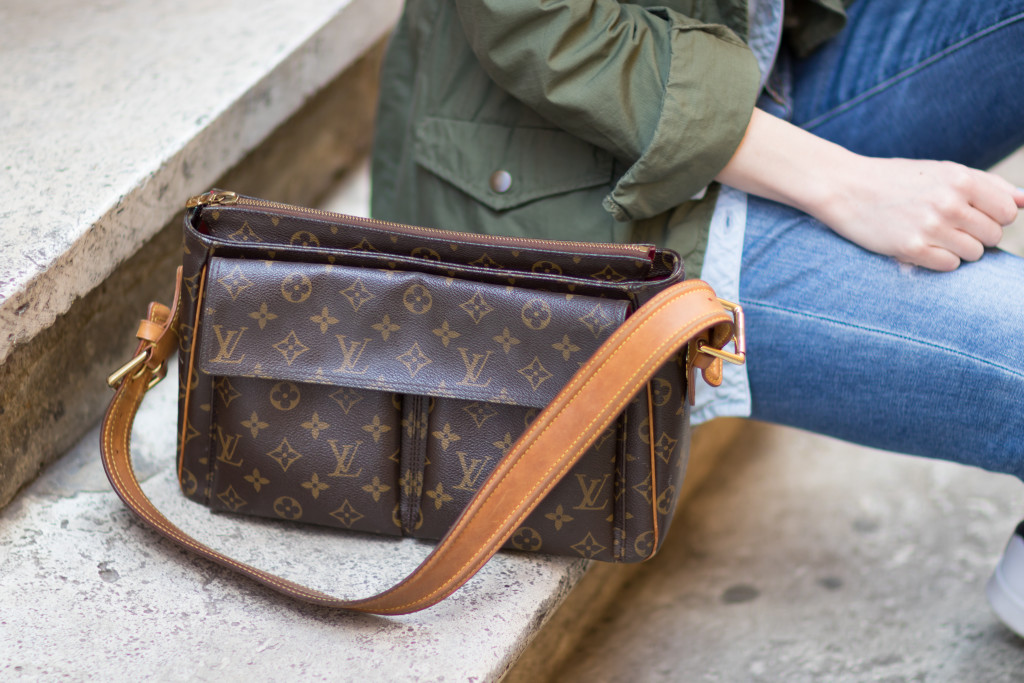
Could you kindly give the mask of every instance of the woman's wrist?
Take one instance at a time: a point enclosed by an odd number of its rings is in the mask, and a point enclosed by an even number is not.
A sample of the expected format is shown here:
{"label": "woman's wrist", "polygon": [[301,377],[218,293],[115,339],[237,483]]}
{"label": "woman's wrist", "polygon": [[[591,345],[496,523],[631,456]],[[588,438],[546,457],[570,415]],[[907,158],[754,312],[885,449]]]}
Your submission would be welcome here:
{"label": "woman's wrist", "polygon": [[862,170],[864,158],[834,143],[818,137],[768,113],[755,109],[745,136],[729,163],[715,178],[721,182],[741,190],[797,208],[822,220],[838,211],[846,204]]}
{"label": "woman's wrist", "polygon": [[803,185],[792,199],[784,202],[816,218],[827,225],[834,226],[843,223],[843,217],[849,215],[857,202],[857,189],[870,174],[868,158],[854,153],[836,144],[816,138],[824,144],[815,146],[813,153],[814,165],[807,169]]}

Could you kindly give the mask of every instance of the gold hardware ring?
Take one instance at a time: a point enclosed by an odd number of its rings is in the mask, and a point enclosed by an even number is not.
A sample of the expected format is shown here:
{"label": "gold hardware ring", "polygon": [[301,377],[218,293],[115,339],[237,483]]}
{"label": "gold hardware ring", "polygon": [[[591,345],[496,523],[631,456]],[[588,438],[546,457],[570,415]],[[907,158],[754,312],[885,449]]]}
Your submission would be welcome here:
{"label": "gold hardware ring", "polygon": [[[133,378],[139,377],[145,369],[145,362],[150,358],[152,348],[147,348],[118,369],[107,378],[108,386],[115,389],[118,388],[125,378],[130,374],[134,372]],[[147,390],[151,389],[163,379],[164,375],[163,371],[164,367],[163,363],[154,370],[154,375],[147,386]]]}
{"label": "gold hardware ring", "polygon": [[732,339],[734,345],[735,353],[722,350],[709,346],[703,341],[698,341],[698,352],[703,353],[736,365],[745,365],[746,354],[745,341],[745,320],[742,306],[718,297],[718,302],[728,311],[732,313],[734,324],[734,333]]}

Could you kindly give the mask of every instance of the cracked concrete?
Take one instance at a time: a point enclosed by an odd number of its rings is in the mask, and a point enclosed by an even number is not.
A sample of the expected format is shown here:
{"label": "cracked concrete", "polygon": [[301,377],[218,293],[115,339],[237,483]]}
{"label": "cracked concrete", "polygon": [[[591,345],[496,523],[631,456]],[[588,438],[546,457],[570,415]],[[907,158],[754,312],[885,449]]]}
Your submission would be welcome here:
{"label": "cracked concrete", "polygon": [[[422,613],[392,618],[343,613],[297,603],[177,548],[142,526],[110,490],[98,459],[98,434],[95,430],[26,490],[0,516],[0,679],[50,680],[57,679],[204,681],[327,679],[417,681],[494,680],[501,676],[587,568],[585,561],[502,552],[453,597]],[[179,495],[173,469],[176,384],[169,380],[148,394],[134,432],[134,454],[148,494],[170,519],[202,540],[239,558],[332,593],[351,596],[367,595],[401,578],[427,554],[431,545],[409,539],[403,541],[212,513]]]}
{"label": "cracked concrete", "polygon": [[[104,376],[125,361],[136,344],[133,332],[148,301],[167,297],[180,256],[180,214],[90,290],[44,328],[30,326],[23,331],[32,341],[15,345],[0,363],[0,508],[24,485],[37,476],[41,469],[67,450],[97,421],[107,398]],[[377,93],[377,70],[384,43],[378,43],[329,82],[314,81],[323,89],[303,102],[301,109],[282,123],[286,110],[224,113],[232,123],[202,117],[194,123],[174,118],[176,108],[147,109],[147,116],[170,117],[175,122],[151,126],[159,129],[182,127],[182,172],[189,185],[179,192],[168,185],[160,187],[159,204],[132,197],[128,187],[109,212],[132,224],[110,244],[124,245],[159,228],[183,203],[188,194],[205,190],[221,170],[249,147],[234,139],[231,154],[217,152],[203,162],[190,136],[211,135],[205,124],[251,130],[277,128],[216,184],[283,201],[309,205],[324,196],[342,172],[368,153]],[[323,8],[326,34],[359,35],[341,50],[353,58],[366,40],[385,31],[399,6],[394,0],[371,3],[343,0],[306,0],[292,10]],[[247,78],[260,80],[267,87],[299,87],[282,64],[271,60],[267,74],[249,64],[231,72],[238,88]],[[0,245],[8,238],[25,245],[30,262],[40,254],[23,237],[33,230],[33,210],[15,211],[17,218],[0,223]],[[84,265],[62,262],[44,277],[59,279],[62,287],[80,287]],[[18,253],[0,248],[0,284],[18,285]],[[35,10],[25,7],[10,15],[13,23],[3,24],[4,9],[0,7],[0,37],[29,21]],[[112,4],[106,21],[114,23],[147,11],[119,1]],[[113,267],[119,260],[111,250],[88,260],[88,268]],[[19,144],[21,129],[0,123],[0,130],[11,134],[0,141],[0,150]],[[122,134],[119,126],[91,126],[90,117],[75,113],[98,136]],[[52,203],[91,201],[89,186],[84,182],[75,185],[76,196]],[[235,34],[220,50],[241,43],[248,50],[261,50],[250,40]],[[14,183],[29,182],[20,177],[0,179],[0,186],[19,198]],[[20,327],[4,324],[4,296],[0,290],[0,329],[13,334]],[[0,64],[16,65],[21,52],[14,48],[0,57]],[[175,28],[200,41],[196,26],[175,21]],[[136,50],[138,42],[117,33],[122,48]],[[63,295],[58,287],[36,303],[52,303]],[[32,316],[29,302],[16,307],[13,316]],[[194,82],[171,79],[163,87],[193,87]],[[203,100],[200,91],[190,90],[178,100]],[[98,66],[84,59],[77,67],[91,74]],[[68,16],[50,27],[57,33],[67,28]],[[47,136],[32,143],[36,151],[52,143]],[[41,99],[48,85],[41,81],[32,91]],[[45,38],[19,37],[22,48]],[[112,163],[122,164],[127,157],[110,151]],[[75,102],[87,109],[88,98],[80,92]],[[304,55],[304,47],[283,44],[280,49],[292,49]],[[27,167],[24,173],[45,173],[45,168]],[[244,63],[247,52],[240,49],[233,56]],[[128,111],[145,103],[125,100]],[[211,102],[194,102],[186,106],[213,107]],[[162,35],[164,30],[157,21],[151,30]],[[248,27],[252,32],[265,25],[258,21]],[[167,43],[146,47],[158,53]],[[288,25],[273,25],[274,30],[288,31]],[[327,69],[331,60],[325,59],[317,67]],[[212,23],[203,30],[221,31]],[[157,12],[164,21],[174,18]],[[74,138],[73,132],[57,131]]]}
{"label": "cracked concrete", "polygon": [[570,665],[549,679],[563,682],[762,681],[812,682],[907,681],[988,683],[1024,680],[1024,641],[1007,630],[989,610],[982,590],[1007,539],[1024,512],[1024,489],[1018,479],[949,463],[880,452],[781,427],[751,423],[723,457],[718,472],[677,517],[662,553],[641,568],[574,654]]}

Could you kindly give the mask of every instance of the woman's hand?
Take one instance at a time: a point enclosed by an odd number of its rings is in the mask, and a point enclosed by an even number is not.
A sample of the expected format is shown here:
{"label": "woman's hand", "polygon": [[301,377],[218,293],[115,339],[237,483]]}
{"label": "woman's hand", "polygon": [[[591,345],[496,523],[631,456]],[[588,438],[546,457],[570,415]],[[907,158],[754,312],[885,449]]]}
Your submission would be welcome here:
{"label": "woman's hand", "polygon": [[834,169],[835,183],[833,192],[824,194],[828,198],[808,208],[809,212],[841,235],[869,250],[895,257],[899,261],[939,271],[953,271],[964,261],[976,261],[983,256],[985,247],[996,247],[1003,235],[1003,227],[1015,221],[1019,207],[1024,207],[1024,192],[998,176],[950,162],[856,157],[846,169]]}
{"label": "woman's hand", "polygon": [[996,175],[950,162],[863,157],[759,110],[755,110],[742,144],[716,179],[736,188],[793,206],[810,214],[847,239],[871,251],[895,257],[900,261],[940,271],[955,270],[962,262],[979,260],[987,247],[995,246],[1002,237],[1003,227],[1015,221],[1019,207],[1024,209],[1024,192]]}

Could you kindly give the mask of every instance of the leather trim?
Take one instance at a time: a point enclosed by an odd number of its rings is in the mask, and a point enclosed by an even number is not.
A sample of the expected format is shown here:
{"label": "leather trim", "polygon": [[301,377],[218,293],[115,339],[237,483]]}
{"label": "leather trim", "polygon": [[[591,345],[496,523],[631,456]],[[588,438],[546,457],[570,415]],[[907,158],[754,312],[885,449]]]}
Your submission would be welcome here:
{"label": "leather trim", "polygon": [[[184,453],[190,403],[193,386],[192,385],[195,369],[197,339],[199,335],[199,327],[204,298],[207,270],[208,266],[204,265],[201,272],[195,308],[196,313],[193,323],[186,384],[178,446],[179,450],[178,457],[178,482],[182,481],[183,470],[185,457]],[[179,283],[179,289],[182,275],[180,268],[178,273]]]}
{"label": "leather trim", "polygon": [[654,535],[651,555],[655,554],[658,547],[659,535],[657,501],[658,497],[657,476],[657,466],[655,448],[655,435],[654,426],[655,412],[653,408],[653,401],[650,383],[648,383],[646,389],[648,409],[648,437],[650,462],[652,531]]}

